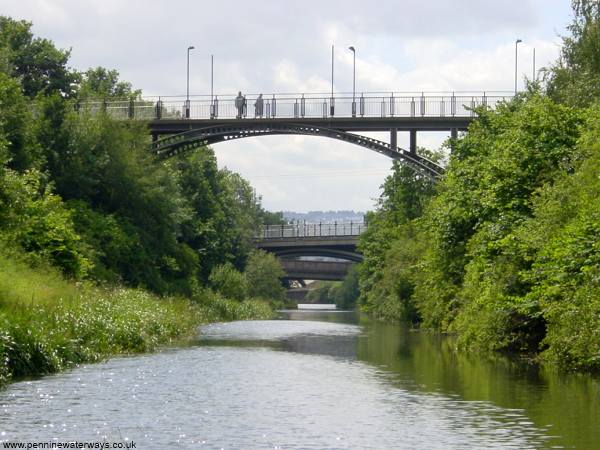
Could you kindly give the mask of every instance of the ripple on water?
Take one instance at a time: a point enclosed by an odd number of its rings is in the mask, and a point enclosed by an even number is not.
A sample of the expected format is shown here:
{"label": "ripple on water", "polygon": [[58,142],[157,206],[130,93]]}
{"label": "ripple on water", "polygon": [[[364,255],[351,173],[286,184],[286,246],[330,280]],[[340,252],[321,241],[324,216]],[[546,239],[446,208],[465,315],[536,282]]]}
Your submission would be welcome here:
{"label": "ripple on water", "polygon": [[[200,346],[129,358],[117,358],[102,364],[84,366],[70,372],[29,382],[16,383],[0,394],[0,404],[3,408],[0,424],[1,440],[134,440],[143,449],[184,449],[207,448],[245,449],[279,448],[336,449],[410,449],[463,449],[471,448],[524,449],[542,447],[545,441],[544,431],[534,427],[522,410],[498,408],[487,402],[468,402],[453,396],[407,390],[394,385],[380,370],[351,358],[333,358],[310,352],[299,344],[300,351],[275,351],[267,347]],[[212,325],[202,328],[202,339],[260,340],[306,342],[307,336],[312,346],[320,335],[327,341],[337,337],[343,342],[356,337],[361,329],[354,325],[301,321],[257,321]]]}

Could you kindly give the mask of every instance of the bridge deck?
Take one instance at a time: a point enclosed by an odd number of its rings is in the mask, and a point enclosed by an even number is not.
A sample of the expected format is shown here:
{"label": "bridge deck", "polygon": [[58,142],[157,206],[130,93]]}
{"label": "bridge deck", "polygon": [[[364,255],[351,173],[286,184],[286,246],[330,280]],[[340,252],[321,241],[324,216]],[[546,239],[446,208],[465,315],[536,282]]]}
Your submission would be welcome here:
{"label": "bridge deck", "polygon": [[193,130],[201,129],[211,126],[229,126],[243,124],[247,126],[254,125],[260,126],[268,124],[286,124],[291,122],[295,124],[316,127],[320,126],[344,131],[357,132],[372,132],[383,131],[387,132],[391,129],[402,131],[416,130],[421,131],[447,131],[453,129],[466,130],[474,117],[418,117],[335,117],[313,118],[261,118],[227,119],[156,119],[149,121],[150,132],[156,135],[177,134]]}

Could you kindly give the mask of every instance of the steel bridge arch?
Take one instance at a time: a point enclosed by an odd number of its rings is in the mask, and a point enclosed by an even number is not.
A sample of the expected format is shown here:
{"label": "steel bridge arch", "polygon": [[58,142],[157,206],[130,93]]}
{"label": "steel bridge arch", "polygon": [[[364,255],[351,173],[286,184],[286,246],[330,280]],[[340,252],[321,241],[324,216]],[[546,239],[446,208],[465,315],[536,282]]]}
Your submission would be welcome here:
{"label": "steel bridge arch", "polygon": [[275,250],[266,250],[269,251],[278,257],[286,259],[288,258],[309,257],[323,257],[334,258],[357,263],[363,261],[363,255],[354,251],[331,249],[316,247],[300,247],[295,249]]}
{"label": "steel bridge arch", "polygon": [[396,160],[402,161],[430,178],[435,179],[443,175],[444,169],[439,165],[421,156],[398,147],[394,147],[388,143],[364,136],[326,127],[292,123],[267,123],[233,124],[221,124],[188,131],[154,141],[151,146],[151,150],[160,157],[169,157],[204,146],[238,139],[270,135],[300,135],[326,137],[353,144],[372,150]]}

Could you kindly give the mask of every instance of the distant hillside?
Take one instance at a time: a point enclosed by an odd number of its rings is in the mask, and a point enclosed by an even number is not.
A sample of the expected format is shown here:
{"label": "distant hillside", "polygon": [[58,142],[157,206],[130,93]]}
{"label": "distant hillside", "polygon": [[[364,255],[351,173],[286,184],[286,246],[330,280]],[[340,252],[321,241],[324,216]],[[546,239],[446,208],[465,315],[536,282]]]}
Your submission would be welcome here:
{"label": "distant hillside", "polygon": [[289,211],[284,211],[283,214],[284,219],[288,221],[305,221],[310,223],[327,222],[348,222],[352,221],[357,222],[363,221],[364,212],[349,210],[343,210],[339,211],[310,211],[305,213],[301,213]]}

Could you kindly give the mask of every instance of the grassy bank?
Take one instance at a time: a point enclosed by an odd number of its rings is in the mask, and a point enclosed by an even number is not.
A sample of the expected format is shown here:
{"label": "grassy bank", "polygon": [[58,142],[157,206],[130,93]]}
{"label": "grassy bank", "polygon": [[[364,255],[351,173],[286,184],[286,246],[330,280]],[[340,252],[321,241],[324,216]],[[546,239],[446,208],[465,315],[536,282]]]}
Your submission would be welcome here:
{"label": "grassy bank", "polygon": [[46,267],[32,268],[17,257],[0,255],[0,387],[16,377],[33,376],[56,372],[80,363],[97,361],[112,355],[151,351],[160,345],[191,336],[195,333],[199,324],[220,321],[270,317],[273,312],[266,302],[255,300],[240,302],[224,299],[209,292],[199,294],[192,299],[159,297],[140,289],[116,288],[100,288],[95,286],[67,281],[56,271]]}

